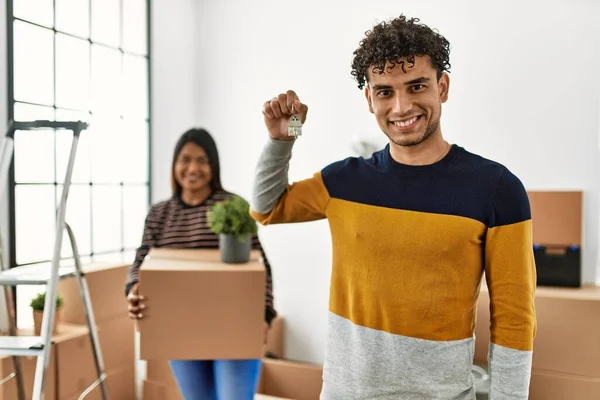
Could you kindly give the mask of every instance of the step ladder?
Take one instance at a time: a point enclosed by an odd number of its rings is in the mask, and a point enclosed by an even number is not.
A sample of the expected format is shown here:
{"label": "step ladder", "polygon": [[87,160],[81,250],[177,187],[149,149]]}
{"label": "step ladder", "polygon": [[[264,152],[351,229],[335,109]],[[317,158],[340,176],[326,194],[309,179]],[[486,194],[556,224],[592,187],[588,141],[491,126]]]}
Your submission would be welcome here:
{"label": "step ladder", "polygon": [[[93,383],[80,395],[79,400],[83,399],[100,384],[103,399],[108,400],[108,393],[102,355],[86,278],[83,272],[75,238],[72,230],[65,220],[67,200],[71,181],[80,133],[88,127],[87,123],[79,121],[55,121],[37,120],[24,122],[12,121],[2,143],[2,151],[0,155],[0,200],[4,199],[3,194],[7,184],[8,175],[14,149],[14,136],[16,131],[27,131],[39,129],[68,130],[74,132],[61,199],[57,210],[54,248],[51,269],[41,265],[33,265],[11,268],[6,268],[2,259],[2,240],[0,240],[0,285],[4,287],[7,322],[9,330],[9,336],[0,336],[0,355],[11,355],[14,363],[14,372],[0,380],[0,385],[14,378],[17,384],[19,400],[30,400],[25,398],[23,380],[19,356],[37,356],[32,400],[43,400],[47,373],[50,361],[53,341],[52,334],[55,318],[58,280],[70,277],[76,278],[84,307],[98,375],[98,379]],[[17,332],[13,292],[13,288],[20,285],[46,285],[46,295],[40,336],[19,336]],[[66,230],[74,256],[74,266],[60,266],[63,233]]]}

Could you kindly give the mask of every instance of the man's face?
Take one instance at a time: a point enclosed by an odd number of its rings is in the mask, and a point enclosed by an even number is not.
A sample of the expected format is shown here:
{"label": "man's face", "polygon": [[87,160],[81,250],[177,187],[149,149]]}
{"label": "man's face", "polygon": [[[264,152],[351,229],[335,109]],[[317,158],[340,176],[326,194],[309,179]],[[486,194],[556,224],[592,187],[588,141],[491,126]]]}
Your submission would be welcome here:
{"label": "man's face", "polygon": [[390,69],[392,65],[388,63],[382,74],[374,73],[371,68],[368,72],[368,83],[365,93],[368,103],[370,112],[374,114],[381,129],[394,144],[401,146],[411,146],[418,145],[439,131],[441,112],[441,105],[448,99],[449,77],[444,73],[438,82],[436,71],[431,65],[428,57],[415,57],[411,63],[406,59],[401,59],[404,63],[404,69],[401,63],[397,63]]}

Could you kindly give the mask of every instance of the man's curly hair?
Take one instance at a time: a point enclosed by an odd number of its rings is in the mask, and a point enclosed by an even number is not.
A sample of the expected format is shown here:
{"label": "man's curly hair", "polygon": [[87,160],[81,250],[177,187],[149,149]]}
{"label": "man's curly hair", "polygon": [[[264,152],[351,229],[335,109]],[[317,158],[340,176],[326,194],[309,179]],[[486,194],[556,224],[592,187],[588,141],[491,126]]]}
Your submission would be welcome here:
{"label": "man's curly hair", "polygon": [[[450,64],[449,60],[450,44],[444,37],[424,24],[420,24],[418,18],[407,19],[403,14],[397,18],[374,26],[372,30],[366,32],[366,36],[360,43],[358,49],[354,51],[351,74],[357,82],[359,89],[363,89],[368,81],[368,71],[371,67],[373,73],[383,73],[386,63],[390,63],[392,68],[397,64],[405,71],[406,65],[414,64],[414,57],[429,56],[433,68],[437,69],[437,80],[441,77],[443,71],[450,71]],[[402,61],[401,58],[406,58],[407,62]]]}

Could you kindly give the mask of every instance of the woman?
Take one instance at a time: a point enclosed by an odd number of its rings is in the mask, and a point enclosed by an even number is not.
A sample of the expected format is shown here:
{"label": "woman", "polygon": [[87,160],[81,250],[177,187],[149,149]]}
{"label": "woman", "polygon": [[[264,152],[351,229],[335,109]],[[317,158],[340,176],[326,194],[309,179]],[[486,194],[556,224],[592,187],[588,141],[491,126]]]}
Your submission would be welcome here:
{"label": "woman", "polygon": [[[138,295],[138,271],[144,258],[152,247],[190,248],[218,248],[219,238],[208,228],[206,213],[215,203],[231,198],[232,194],[223,190],[221,183],[219,158],[216,145],[210,134],[204,129],[193,129],[184,133],[176,144],[172,164],[172,184],[173,196],[169,199],[152,206],[146,218],[142,244],[137,251],[135,261],[129,270],[126,288],[130,317],[134,319],[143,318],[144,305],[142,296]],[[189,360],[171,360],[170,365],[182,394],[186,400],[253,400],[258,382],[261,365],[260,359],[255,360],[217,360],[211,361]],[[271,269],[257,236],[253,235],[253,248],[261,251],[266,271],[265,340],[268,328],[276,313],[273,306]]]}

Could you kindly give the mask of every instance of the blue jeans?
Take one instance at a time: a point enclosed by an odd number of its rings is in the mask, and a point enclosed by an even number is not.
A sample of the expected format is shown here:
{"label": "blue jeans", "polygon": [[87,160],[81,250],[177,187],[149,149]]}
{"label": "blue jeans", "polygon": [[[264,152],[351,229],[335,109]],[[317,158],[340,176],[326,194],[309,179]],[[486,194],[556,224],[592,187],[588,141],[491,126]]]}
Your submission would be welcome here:
{"label": "blue jeans", "polygon": [[250,360],[171,360],[170,365],[180,391],[185,400],[253,400],[256,392],[261,368],[261,359],[252,359]]}

